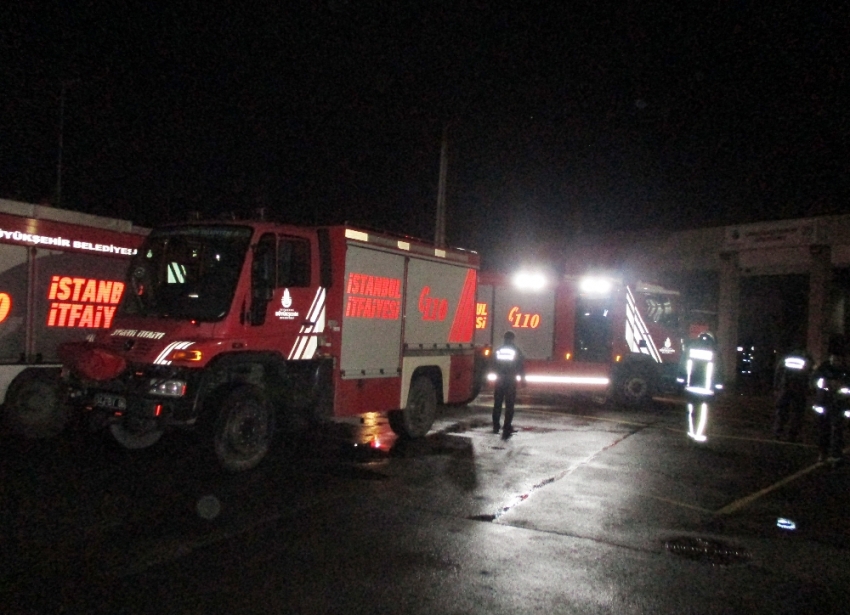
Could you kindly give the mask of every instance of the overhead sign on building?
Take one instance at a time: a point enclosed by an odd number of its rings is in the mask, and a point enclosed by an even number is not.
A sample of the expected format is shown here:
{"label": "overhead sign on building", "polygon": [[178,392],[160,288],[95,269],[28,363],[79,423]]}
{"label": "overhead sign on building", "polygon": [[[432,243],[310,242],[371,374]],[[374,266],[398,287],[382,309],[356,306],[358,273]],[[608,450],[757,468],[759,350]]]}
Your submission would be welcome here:
{"label": "overhead sign on building", "polygon": [[740,250],[809,245],[816,242],[817,228],[814,220],[789,220],[732,226],[725,228],[725,249]]}

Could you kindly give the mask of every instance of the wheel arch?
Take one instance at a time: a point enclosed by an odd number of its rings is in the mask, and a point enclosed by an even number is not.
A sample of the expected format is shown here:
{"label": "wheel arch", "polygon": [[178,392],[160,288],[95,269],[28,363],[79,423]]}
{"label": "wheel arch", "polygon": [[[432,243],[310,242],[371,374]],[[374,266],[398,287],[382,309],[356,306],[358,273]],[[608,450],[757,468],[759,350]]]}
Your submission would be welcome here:
{"label": "wheel arch", "polygon": [[407,403],[407,399],[412,383],[420,376],[425,376],[431,381],[437,396],[437,403],[442,405],[448,397],[448,391],[451,356],[445,356],[405,357],[403,361],[401,395],[399,407],[404,408]]}

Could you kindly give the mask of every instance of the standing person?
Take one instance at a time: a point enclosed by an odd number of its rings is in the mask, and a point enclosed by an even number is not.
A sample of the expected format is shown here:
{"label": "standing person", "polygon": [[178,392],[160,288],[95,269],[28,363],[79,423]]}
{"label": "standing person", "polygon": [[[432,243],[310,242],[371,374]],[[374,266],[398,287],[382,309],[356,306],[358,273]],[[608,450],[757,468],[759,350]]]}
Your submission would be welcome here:
{"label": "standing person", "polygon": [[813,408],[818,415],[818,436],[819,462],[837,463],[842,461],[844,440],[845,412],[850,411],[850,364],[847,357],[847,343],[843,338],[830,339],[828,359],[817,367],[812,376],[815,390],[815,397]]}
{"label": "standing person", "polygon": [[717,351],[717,342],[711,333],[703,332],[695,339],[687,342],[679,368],[678,382],[682,385],[687,398],[697,398],[703,400],[714,396],[716,391],[723,389],[723,372]]}
{"label": "standing person", "polygon": [[494,365],[496,376],[496,382],[494,394],[494,404],[492,416],[493,422],[493,432],[498,434],[500,427],[502,405],[505,404],[505,420],[503,430],[503,437],[508,438],[513,431],[512,424],[515,403],[518,377],[524,382],[525,377],[524,368],[524,358],[522,353],[515,343],[515,334],[511,331],[507,331],[504,335],[504,342],[494,353]]}
{"label": "standing person", "polygon": [[788,424],[788,442],[799,442],[801,428],[805,410],[813,364],[811,357],[804,351],[795,351],[779,360],[775,369],[773,387],[776,400],[776,408],[773,429],[773,434],[776,439],[781,439]]}

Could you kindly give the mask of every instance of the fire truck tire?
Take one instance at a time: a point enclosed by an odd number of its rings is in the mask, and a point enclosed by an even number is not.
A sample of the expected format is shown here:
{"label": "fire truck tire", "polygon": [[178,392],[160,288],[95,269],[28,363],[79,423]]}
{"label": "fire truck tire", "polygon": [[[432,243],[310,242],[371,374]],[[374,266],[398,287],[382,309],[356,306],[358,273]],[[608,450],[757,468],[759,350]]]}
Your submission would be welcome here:
{"label": "fire truck tire", "polygon": [[638,407],[647,404],[652,398],[654,387],[654,381],[651,370],[641,366],[634,366],[626,369],[621,373],[617,380],[615,387],[615,400],[619,403],[629,407]]}
{"label": "fire truck tire", "polygon": [[437,403],[436,394],[433,384],[427,376],[419,376],[412,381],[406,407],[402,410],[390,412],[388,418],[391,427],[396,434],[404,438],[420,438],[425,436],[430,430],[436,417],[436,409]]}
{"label": "fire truck tire", "polygon": [[123,421],[116,423],[109,424],[109,430],[114,439],[122,446],[127,449],[134,450],[138,450],[150,447],[157,443],[163,435],[163,430],[159,428],[139,425],[138,427]]}
{"label": "fire truck tire", "polygon": [[66,405],[62,403],[58,378],[39,369],[24,377],[10,387],[4,407],[4,417],[7,427],[17,435],[33,439],[53,438],[63,431],[68,422],[70,414]]}
{"label": "fire truck tire", "polygon": [[221,466],[227,470],[235,472],[247,470],[258,465],[270,449],[274,434],[275,423],[273,410],[263,394],[257,388],[250,385],[240,385],[230,391],[222,400],[216,420],[214,432],[214,451]]}

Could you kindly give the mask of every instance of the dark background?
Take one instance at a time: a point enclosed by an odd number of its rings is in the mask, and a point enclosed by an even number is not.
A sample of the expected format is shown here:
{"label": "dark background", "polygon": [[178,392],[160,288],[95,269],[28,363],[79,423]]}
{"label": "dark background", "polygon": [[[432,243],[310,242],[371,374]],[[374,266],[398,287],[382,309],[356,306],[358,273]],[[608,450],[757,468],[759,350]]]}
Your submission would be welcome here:
{"label": "dark background", "polygon": [[449,243],[478,250],[496,267],[519,254],[553,257],[574,233],[684,228],[847,212],[850,193],[848,168],[847,75],[850,14],[846,4],[728,1],[689,3],[619,1],[523,2],[513,11],[485,1],[328,0],[312,2],[65,3],[7,2],[0,9],[0,198],[55,204],[61,102],[64,94],[61,207],[152,225],[197,211],[208,217],[233,212],[242,216],[264,206],[277,218],[295,223],[353,222],[433,239],[441,134],[448,127],[449,156],[447,232]]}

